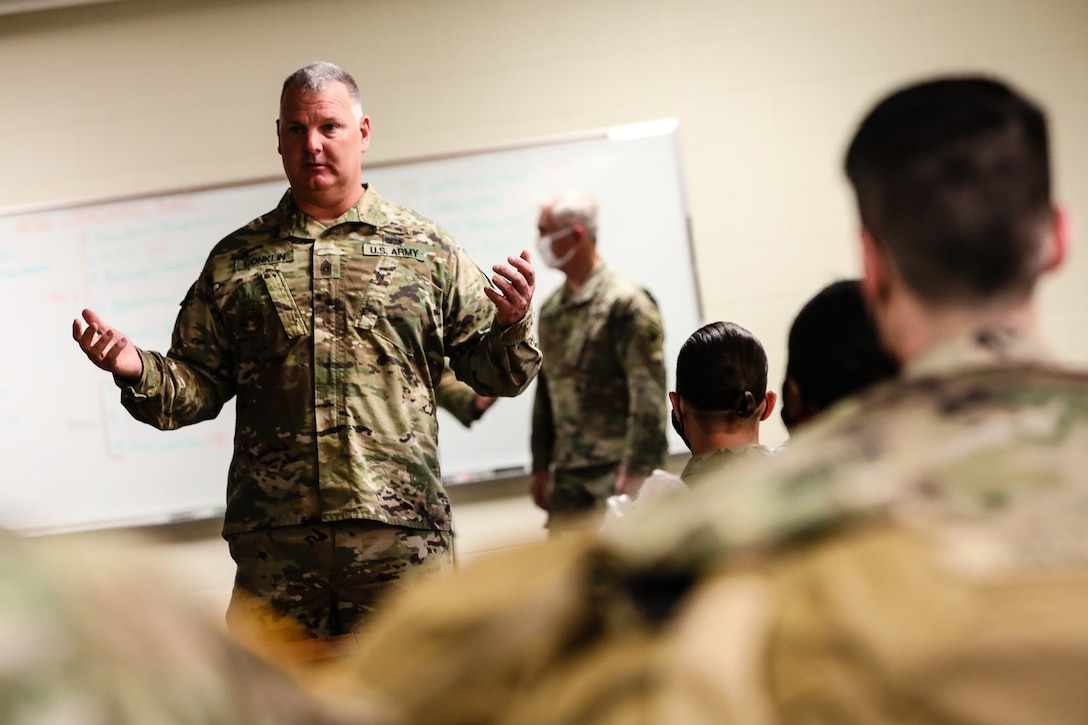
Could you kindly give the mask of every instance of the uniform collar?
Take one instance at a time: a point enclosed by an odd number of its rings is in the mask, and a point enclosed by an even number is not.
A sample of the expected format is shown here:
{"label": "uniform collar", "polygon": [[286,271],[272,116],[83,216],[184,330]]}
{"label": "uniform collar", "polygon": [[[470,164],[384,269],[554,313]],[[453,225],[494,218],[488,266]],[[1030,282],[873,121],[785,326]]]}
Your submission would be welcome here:
{"label": "uniform collar", "polygon": [[1049,361],[1053,357],[1038,340],[1018,330],[996,326],[986,326],[938,343],[914,360],[904,365],[902,372],[903,378],[919,378],[967,367],[987,367],[1019,363]]}
{"label": "uniform collar", "polygon": [[701,475],[709,471],[713,471],[733,460],[755,455],[769,455],[773,451],[761,444],[750,444],[717,449],[693,456],[686,464],[680,475],[681,479],[685,480],[691,477]]}
{"label": "uniform collar", "polygon": [[370,189],[368,184],[363,184],[364,194],[356,203],[336,219],[330,222],[319,222],[301,211],[295,204],[289,189],[280,200],[277,211],[282,220],[281,233],[285,236],[301,239],[314,240],[319,238],[328,230],[344,224],[364,224],[377,228],[387,225],[390,221],[381,199],[377,192]]}
{"label": "uniform collar", "polygon": [[609,273],[607,265],[603,259],[599,259],[591,271],[583,285],[575,292],[571,292],[564,283],[562,288],[565,302],[572,305],[578,305],[587,303],[594,299]]}

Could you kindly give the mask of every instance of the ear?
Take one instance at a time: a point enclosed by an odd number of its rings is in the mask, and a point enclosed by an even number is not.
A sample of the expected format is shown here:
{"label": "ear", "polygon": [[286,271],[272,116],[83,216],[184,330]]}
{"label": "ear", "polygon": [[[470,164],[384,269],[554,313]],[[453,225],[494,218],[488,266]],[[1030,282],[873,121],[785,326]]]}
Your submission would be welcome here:
{"label": "ear", "polygon": [[772,390],[767,390],[765,396],[765,409],[760,417],[760,422],[766,421],[774,411],[777,400],[777,394]]}
{"label": "ear", "polygon": [[1046,255],[1043,264],[1043,272],[1049,272],[1056,270],[1062,266],[1072,244],[1074,235],[1072,219],[1067,210],[1062,207],[1056,206],[1053,211],[1050,227],[1048,231]]}
{"label": "ear", "polygon": [[679,397],[677,393],[670,391],[668,395],[672,410],[678,418],[680,417],[679,402]]}
{"label": "ear", "polygon": [[276,125],[277,149],[277,153],[282,156],[282,145],[280,139],[280,121],[278,118],[275,123]]}
{"label": "ear", "polygon": [[371,132],[370,127],[370,121],[369,117],[364,115],[360,120],[361,146],[361,153],[364,153],[368,150],[369,146]]}
{"label": "ear", "polygon": [[888,272],[877,243],[868,229],[862,227],[860,235],[863,269],[862,278],[860,283],[865,299],[871,302],[883,298],[886,293],[888,281]]}

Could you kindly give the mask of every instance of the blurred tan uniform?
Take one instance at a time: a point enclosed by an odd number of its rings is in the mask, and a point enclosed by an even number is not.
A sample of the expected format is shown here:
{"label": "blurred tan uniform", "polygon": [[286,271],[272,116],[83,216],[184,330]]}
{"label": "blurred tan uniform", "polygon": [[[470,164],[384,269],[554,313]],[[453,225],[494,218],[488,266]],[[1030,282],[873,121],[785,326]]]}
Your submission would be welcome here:
{"label": "blurred tan uniform", "polygon": [[986,345],[963,339],[922,360],[907,383],[879,387],[800,434],[787,452],[731,466],[728,477],[739,485],[701,487],[665,503],[642,521],[613,532],[617,540],[576,539],[483,559],[452,579],[421,585],[363,635],[361,656],[349,660],[333,691],[351,691],[364,682],[401,710],[405,723],[866,723],[1081,723],[1088,708],[1088,616],[1088,377],[1039,364],[1028,342],[987,338]]}
{"label": "blurred tan uniform", "polygon": [[274,668],[228,638],[221,625],[187,606],[181,593],[132,553],[140,547],[139,539],[93,544],[43,540],[25,541],[7,531],[0,531],[0,722],[9,725],[213,725],[263,725],[372,724],[384,722],[357,703],[349,706],[338,693],[327,703],[314,698],[284,672]]}

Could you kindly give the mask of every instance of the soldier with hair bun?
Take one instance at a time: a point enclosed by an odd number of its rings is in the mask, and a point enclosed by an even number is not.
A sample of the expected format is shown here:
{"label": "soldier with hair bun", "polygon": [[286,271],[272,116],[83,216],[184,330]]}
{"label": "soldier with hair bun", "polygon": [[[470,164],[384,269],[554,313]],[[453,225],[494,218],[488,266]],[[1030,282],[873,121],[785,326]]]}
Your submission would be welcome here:
{"label": "soldier with hair bun", "polygon": [[689,486],[699,485],[726,464],[747,457],[769,455],[773,450],[760,443],[759,427],[773,412],[777,398],[776,392],[767,389],[768,363],[762,343],[750,332],[734,322],[716,322],[705,325],[688,337],[678,354],[676,372],[676,391],[668,393],[672,408],[672,424],[693,454],[679,477]]}

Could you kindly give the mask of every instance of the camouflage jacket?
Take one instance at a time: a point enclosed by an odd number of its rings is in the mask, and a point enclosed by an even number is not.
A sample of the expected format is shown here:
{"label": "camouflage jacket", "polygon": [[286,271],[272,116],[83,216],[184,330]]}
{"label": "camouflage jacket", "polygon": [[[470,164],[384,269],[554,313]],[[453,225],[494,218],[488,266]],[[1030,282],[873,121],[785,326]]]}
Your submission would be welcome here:
{"label": "camouflage jacket", "polygon": [[445,368],[435,389],[436,404],[454,416],[463,426],[468,427],[483,415],[483,411],[476,406],[477,394],[472,388],[458,380],[451,369]]}
{"label": "camouflage jacket", "polygon": [[235,447],[228,479],[224,535],[271,526],[361,518],[414,528],[450,529],[450,507],[440,478],[434,393],[447,357],[460,378],[485,395],[515,396],[531,382],[541,359],[532,339],[531,315],[503,331],[493,325],[495,307],[482,292],[489,280],[459,245],[437,225],[369,190],[356,205],[331,224],[319,223],[297,210],[288,191],[276,209],[226,237],[212,251],[201,274],[182,303],[168,355],[141,350],[145,370],[136,385],[122,388],[122,403],[135,418],[166,430],[212,418],[232,396],[237,396]]}
{"label": "camouflage jacket", "polygon": [[666,384],[661,317],[655,301],[645,290],[617,276],[601,261],[581,289],[572,294],[564,284],[544,301],[540,311],[539,332],[543,363],[536,390],[532,421],[531,445],[533,470],[568,469],[618,462],[624,472],[644,476],[663,463],[666,450]]}

